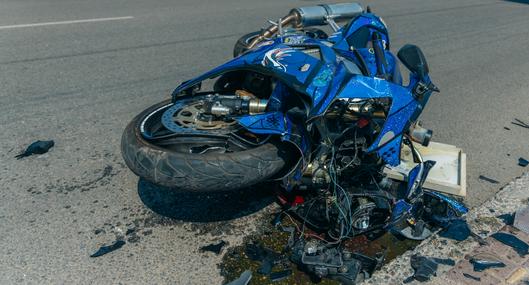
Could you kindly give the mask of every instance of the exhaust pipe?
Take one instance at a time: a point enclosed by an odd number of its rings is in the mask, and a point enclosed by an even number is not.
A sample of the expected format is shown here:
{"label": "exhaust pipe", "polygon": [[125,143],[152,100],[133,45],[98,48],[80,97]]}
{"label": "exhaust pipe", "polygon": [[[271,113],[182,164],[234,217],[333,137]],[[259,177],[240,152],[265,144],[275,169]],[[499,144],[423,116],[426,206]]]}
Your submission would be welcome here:
{"label": "exhaust pipe", "polygon": [[352,19],[363,12],[362,7],[357,3],[341,3],[337,4],[331,4],[329,5],[325,4],[316,6],[302,7],[291,10],[290,14],[295,14],[298,20],[297,25],[304,27],[326,25],[328,17],[332,17],[336,21]]}
{"label": "exhaust pipe", "polygon": [[329,5],[325,4],[316,6],[302,7],[292,9],[288,15],[280,20],[279,25],[273,25],[262,31],[260,35],[255,38],[248,46],[248,50],[252,48],[260,42],[278,32],[279,26],[283,27],[284,26],[291,25],[298,28],[313,26],[325,25],[329,22],[326,20],[330,17],[336,21],[352,19],[363,12],[362,7],[357,3],[341,3],[337,4],[331,4]]}

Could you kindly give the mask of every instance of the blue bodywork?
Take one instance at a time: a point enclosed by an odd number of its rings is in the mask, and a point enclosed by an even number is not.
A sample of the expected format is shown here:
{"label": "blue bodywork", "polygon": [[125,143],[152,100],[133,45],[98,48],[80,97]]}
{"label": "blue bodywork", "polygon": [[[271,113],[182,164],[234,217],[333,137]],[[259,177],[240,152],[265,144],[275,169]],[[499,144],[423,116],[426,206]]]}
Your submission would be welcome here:
{"label": "blue bodywork", "polygon": [[[283,85],[308,96],[310,102],[308,120],[323,114],[336,99],[343,98],[391,98],[392,104],[386,122],[376,141],[369,148],[369,152],[377,152],[388,165],[397,166],[400,162],[400,148],[403,134],[417,117],[430,96],[429,92],[419,100],[413,97],[412,91],[419,79],[411,73],[408,87],[403,85],[395,56],[388,50],[389,40],[385,25],[376,15],[365,12],[325,40],[319,40],[300,35],[285,35],[262,43],[252,50],[198,77],[183,83],[173,92],[175,96],[209,78],[213,78],[230,71],[239,70],[250,70],[273,76],[280,82],[272,95],[271,102],[281,102],[285,89]],[[280,112],[280,106],[268,106],[269,113],[237,117],[238,122],[252,132],[260,134],[277,134],[287,138],[292,125],[286,114]],[[375,31],[382,35],[382,40],[387,61],[385,73],[391,75],[392,80],[375,77],[376,61],[372,48],[364,47],[355,47],[347,44],[360,30],[369,37],[371,32]],[[349,65],[357,66],[358,57],[353,56],[351,50],[356,50],[368,68],[366,75],[359,70],[350,70]],[[319,59],[304,52],[302,48],[314,48],[319,50],[321,55]],[[300,146],[301,151],[307,151]]]}
{"label": "blue bodywork", "polygon": [[[410,126],[417,118],[428,101],[432,91],[426,92],[420,96],[414,96],[414,89],[420,81],[427,85],[431,83],[428,75],[422,78],[410,72],[409,85],[403,85],[396,58],[389,50],[390,42],[386,26],[379,17],[371,13],[362,13],[325,40],[317,39],[298,34],[287,34],[262,42],[252,49],[222,65],[200,76],[181,84],[173,93],[173,99],[207,79],[214,78],[231,71],[242,70],[254,71],[273,77],[276,81],[275,87],[269,100],[266,113],[240,116],[235,119],[249,131],[258,134],[279,135],[282,140],[290,142],[299,149],[301,159],[291,170],[288,178],[292,181],[300,180],[303,168],[309,163],[310,157],[311,145],[306,126],[298,126],[282,108],[282,104],[288,96],[293,96],[289,90],[305,95],[308,103],[306,117],[308,122],[323,115],[336,100],[351,98],[390,98],[391,105],[384,124],[378,136],[368,148],[367,152],[376,152],[388,165],[395,166],[400,163],[400,152],[403,136]],[[380,65],[372,46],[367,45],[374,32],[380,37],[375,43],[383,50],[386,62]],[[396,213],[409,210],[412,206],[403,201],[397,204],[399,209]],[[318,56],[311,55],[306,49],[318,50]]]}

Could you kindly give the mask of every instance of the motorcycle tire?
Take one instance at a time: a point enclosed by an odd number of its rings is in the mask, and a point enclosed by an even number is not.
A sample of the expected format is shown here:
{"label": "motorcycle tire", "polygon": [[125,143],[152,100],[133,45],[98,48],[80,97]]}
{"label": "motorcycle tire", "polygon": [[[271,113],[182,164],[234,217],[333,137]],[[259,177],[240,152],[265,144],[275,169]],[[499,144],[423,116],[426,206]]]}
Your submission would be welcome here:
{"label": "motorcycle tire", "polygon": [[235,45],[233,51],[233,56],[236,57],[240,55],[248,50],[248,47],[252,40],[257,37],[260,33],[261,32],[253,32],[248,34],[247,34],[238,39],[238,40]]}
{"label": "motorcycle tire", "polygon": [[281,170],[286,164],[287,150],[281,148],[279,143],[270,142],[248,149],[235,152],[216,153],[191,153],[179,152],[156,145],[145,139],[140,130],[141,123],[152,113],[166,105],[170,104],[171,100],[166,100],[145,110],[134,118],[125,129],[122,138],[121,145],[122,155],[127,166],[137,175],[155,184],[172,188],[176,190],[200,192],[222,191],[245,188],[266,180]]}

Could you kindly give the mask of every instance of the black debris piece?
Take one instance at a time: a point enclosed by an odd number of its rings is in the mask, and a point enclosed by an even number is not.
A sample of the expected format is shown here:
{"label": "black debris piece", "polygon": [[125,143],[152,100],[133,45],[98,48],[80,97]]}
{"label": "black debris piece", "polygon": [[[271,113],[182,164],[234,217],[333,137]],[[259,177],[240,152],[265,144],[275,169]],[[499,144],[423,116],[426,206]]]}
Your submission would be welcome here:
{"label": "black debris piece", "polygon": [[503,214],[496,217],[501,220],[507,225],[513,225],[514,221],[515,218],[513,213],[506,213],[508,214]]}
{"label": "black debris piece", "polygon": [[273,282],[277,282],[285,279],[292,275],[292,271],[291,269],[287,269],[287,270],[280,271],[278,272],[274,272],[269,275],[270,280]]}
{"label": "black debris piece", "polygon": [[247,285],[250,281],[252,278],[252,272],[249,270],[245,270],[240,276],[240,277],[226,284],[227,285]]}
{"label": "black debris piece", "polygon": [[268,258],[263,260],[262,260],[261,264],[257,271],[259,273],[263,275],[269,275],[272,271],[273,265],[274,267],[274,260]]}
{"label": "black debris piece", "polygon": [[51,148],[55,145],[53,140],[45,141],[41,141],[39,140],[32,143],[27,147],[25,151],[16,156],[15,157],[15,158],[20,159],[35,154],[43,154],[48,152],[50,148]]}
{"label": "black debris piece", "polygon": [[467,273],[463,273],[463,276],[467,278],[471,279],[475,281],[479,281],[477,282],[481,281],[481,278],[479,277],[477,277]]}
{"label": "black debris piece", "polygon": [[252,260],[262,262],[257,272],[264,275],[267,275],[271,273],[274,266],[277,262],[281,260],[281,255],[270,249],[264,247],[260,244],[251,243],[246,246],[245,251],[246,255]]}
{"label": "black debris piece", "polygon": [[462,241],[466,239],[471,235],[471,231],[466,221],[462,219],[455,219],[444,229],[439,233],[439,236],[446,238],[451,239],[458,241]]}
{"label": "black debris piece", "polygon": [[223,247],[227,244],[225,241],[221,240],[219,243],[215,244],[213,243],[206,246],[204,246],[200,247],[200,251],[204,252],[207,251],[212,252],[218,255],[221,253]]}
{"label": "black debris piece", "polygon": [[503,128],[506,130],[512,130],[510,128],[506,127]]}
{"label": "black debris piece", "polygon": [[121,248],[122,247],[126,244],[126,242],[122,240],[116,240],[112,245],[106,246],[101,246],[98,250],[98,251],[91,255],[89,256],[92,257],[99,257],[103,255],[107,254]]}
{"label": "black debris piece", "polygon": [[455,261],[451,259],[446,259],[430,257],[415,255],[413,255],[410,259],[411,266],[414,270],[414,275],[407,278],[404,282],[408,283],[414,280],[422,282],[428,281],[432,276],[436,276],[438,265],[441,264],[452,266],[455,266]]}
{"label": "black debris piece", "polygon": [[526,128],[528,128],[529,130],[529,125],[522,121],[516,118],[515,119],[516,122],[511,122],[511,124]]}
{"label": "black debris piece", "polygon": [[519,166],[525,167],[529,165],[529,161],[521,157],[520,156],[518,163]]}
{"label": "black debris piece", "polygon": [[498,232],[491,235],[493,238],[511,247],[522,257],[529,253],[529,245],[515,236],[511,234],[503,232]]}
{"label": "black debris piece", "polygon": [[481,175],[480,174],[479,179],[482,180],[489,182],[493,184],[497,184],[500,182],[491,178],[486,177],[486,176]]}
{"label": "black debris piece", "polygon": [[133,228],[129,228],[128,230],[127,228],[126,235],[129,235],[135,232],[135,229]]}
{"label": "black debris piece", "polygon": [[479,272],[481,272],[487,269],[492,268],[501,268],[507,266],[503,262],[496,260],[490,260],[474,257],[469,260],[469,262],[474,265],[473,266],[474,271]]}

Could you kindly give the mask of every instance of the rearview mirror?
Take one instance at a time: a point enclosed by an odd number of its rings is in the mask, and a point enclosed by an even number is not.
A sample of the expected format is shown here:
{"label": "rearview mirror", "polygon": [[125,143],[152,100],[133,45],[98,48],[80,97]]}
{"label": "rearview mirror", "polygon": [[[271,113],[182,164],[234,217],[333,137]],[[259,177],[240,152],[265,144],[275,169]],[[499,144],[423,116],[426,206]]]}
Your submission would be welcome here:
{"label": "rearview mirror", "polygon": [[417,75],[422,81],[429,72],[429,68],[424,55],[420,49],[420,48],[415,45],[409,44],[404,45],[399,51],[397,55],[400,60],[409,70]]}

